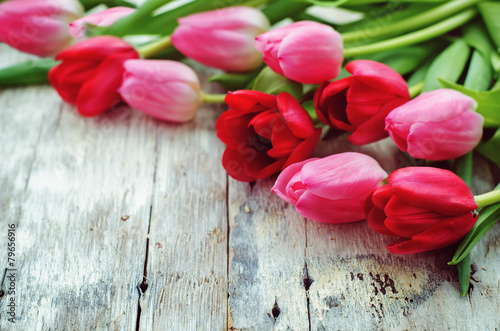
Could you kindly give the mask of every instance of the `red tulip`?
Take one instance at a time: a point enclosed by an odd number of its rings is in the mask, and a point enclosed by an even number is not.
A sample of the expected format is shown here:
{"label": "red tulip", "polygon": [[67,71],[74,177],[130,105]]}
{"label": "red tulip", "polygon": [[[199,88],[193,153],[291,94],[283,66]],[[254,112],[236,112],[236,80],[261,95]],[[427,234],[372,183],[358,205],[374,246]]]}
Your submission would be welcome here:
{"label": "red tulip", "polygon": [[56,59],[63,62],[49,71],[49,81],[63,99],[70,104],[76,104],[79,112],[83,116],[96,116],[104,112],[122,100],[117,91],[121,84],[124,69],[122,64],[126,60],[139,58],[138,53],[128,44],[121,39],[109,36],[102,36],[89,39],[76,44],[57,54]]}
{"label": "red tulip", "polygon": [[337,129],[352,132],[348,139],[354,144],[359,145],[371,143],[389,136],[385,130],[385,118],[390,111],[408,101],[410,97],[405,80],[396,72],[384,64],[368,60],[356,60],[347,64],[345,69],[353,75],[330,83],[326,82],[321,85],[315,94],[314,101],[316,112],[320,121]]}
{"label": "red tulip", "polygon": [[372,198],[367,207],[368,213],[368,224],[376,231],[383,234],[402,237],[386,246],[390,252],[398,254],[405,254],[421,252],[445,247],[458,241],[473,227],[477,219],[473,212],[478,206],[468,186],[457,176],[450,171],[428,167],[409,167],[396,170],[388,178],[388,184],[379,188],[373,193]]}
{"label": "red tulip", "polygon": [[477,106],[475,100],[457,91],[449,89],[440,89],[426,92],[395,109],[386,117],[386,130],[396,144],[401,150],[409,153],[412,157],[436,161],[454,159],[466,154],[475,148],[480,141],[483,131],[483,117],[474,111]]}
{"label": "red tulip", "polygon": [[105,27],[112,25],[116,21],[121,18],[130,14],[136,10],[131,8],[125,7],[113,7],[108,9],[88,15],[76,20],[69,24],[69,33],[71,36],[79,41],[85,40],[88,37],[86,36],[87,30],[87,25]]}
{"label": "red tulip", "polygon": [[290,165],[278,177],[272,191],[286,201],[295,205],[297,212],[304,217],[321,222],[332,223],[342,223],[359,221],[366,218],[364,207],[368,198],[375,189],[380,186],[380,182],[388,175],[373,158],[363,154],[351,152],[332,155],[321,159],[314,158]]}
{"label": "red tulip", "polygon": [[225,100],[230,109],[223,113],[216,122],[217,135],[227,147],[224,153],[222,162],[229,175],[239,181],[248,182],[267,177],[279,172],[291,164],[304,160],[311,156],[319,139],[321,133],[321,129],[315,129],[312,119],[303,107],[289,94],[284,92],[276,96],[256,91],[244,90],[229,92]]}

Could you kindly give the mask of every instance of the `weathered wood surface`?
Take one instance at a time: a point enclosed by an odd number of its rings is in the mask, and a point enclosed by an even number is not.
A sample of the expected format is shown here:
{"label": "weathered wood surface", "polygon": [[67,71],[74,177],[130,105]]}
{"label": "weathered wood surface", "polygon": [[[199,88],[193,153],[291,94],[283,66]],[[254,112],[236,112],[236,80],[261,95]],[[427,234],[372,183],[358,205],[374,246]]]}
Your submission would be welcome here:
{"label": "weathered wood surface", "polygon": [[[5,294],[0,299],[0,330],[350,330],[458,329],[493,330],[500,327],[500,226],[494,226],[473,251],[471,258],[476,267],[471,295],[460,297],[455,269],[446,265],[453,251],[449,249],[409,256],[390,255],[384,247],[392,239],[375,233],[364,224],[329,225],[303,220],[292,207],[269,192],[274,180],[263,180],[251,185],[229,179],[219,163],[224,146],[216,139],[214,124],[223,107],[204,106],[194,122],[183,126],[162,123],[124,107],[92,119],[81,118],[74,108],[63,103],[49,86],[0,90],[0,150],[2,157],[0,171],[0,259],[3,269],[7,266],[7,224],[16,224],[16,324],[8,323],[7,306],[11,296]],[[318,155],[349,150],[363,151],[375,157],[389,173],[399,166],[411,164],[387,140],[364,147],[351,147],[341,135],[317,148]],[[479,167],[475,185],[476,194],[491,189],[493,182],[487,167]],[[20,54],[0,44],[0,67],[21,60]],[[217,87],[205,86],[206,91]]]}

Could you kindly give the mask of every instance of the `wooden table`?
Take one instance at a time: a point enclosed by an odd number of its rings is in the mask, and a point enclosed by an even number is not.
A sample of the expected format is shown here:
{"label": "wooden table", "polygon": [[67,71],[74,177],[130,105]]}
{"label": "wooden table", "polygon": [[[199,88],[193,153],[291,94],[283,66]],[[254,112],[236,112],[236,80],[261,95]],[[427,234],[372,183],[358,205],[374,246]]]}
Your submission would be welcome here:
{"label": "wooden table", "polygon": [[[259,181],[254,184],[240,183],[228,177],[220,163],[224,145],[216,138],[215,121],[225,106],[202,106],[194,122],[184,125],[163,123],[123,106],[96,118],[81,118],[74,107],[64,103],[50,86],[0,89],[0,184],[0,226],[1,267],[12,268],[7,263],[8,224],[15,224],[15,296],[4,293],[0,303],[0,330],[392,330],[497,330],[500,326],[500,227],[495,225],[471,253],[475,271],[472,292],[465,299],[460,296],[455,268],[447,265],[454,248],[407,256],[390,255],[384,247],[392,239],[373,232],[365,222],[342,225],[329,225],[306,220],[298,216],[293,207],[270,193],[273,179]],[[317,155],[350,150],[366,152],[376,158],[388,172],[412,163],[387,140],[360,148],[348,144],[344,134],[319,146]],[[485,163],[477,158],[474,191],[479,194],[492,188],[493,180]],[[0,44],[0,67],[29,58]],[[8,321],[8,308],[11,298],[15,298],[16,312],[15,325]],[[6,293],[11,285],[10,270],[2,281]],[[214,85],[204,85],[205,91],[222,91]]]}

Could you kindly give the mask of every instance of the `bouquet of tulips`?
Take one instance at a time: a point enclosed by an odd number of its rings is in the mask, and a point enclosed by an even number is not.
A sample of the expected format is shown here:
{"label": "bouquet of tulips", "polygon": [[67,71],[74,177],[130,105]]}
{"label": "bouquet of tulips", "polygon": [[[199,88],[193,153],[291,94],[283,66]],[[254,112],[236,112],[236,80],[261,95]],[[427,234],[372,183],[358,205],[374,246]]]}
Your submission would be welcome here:
{"label": "bouquet of tulips", "polygon": [[[497,170],[500,163],[500,24],[500,2],[484,0],[431,0],[427,1],[339,0],[335,1],[305,0],[193,1],[176,5],[167,0],[147,0],[139,8],[123,0],[10,0],[0,4],[0,40],[24,52],[47,58],[28,62],[0,70],[0,86],[20,85],[49,82],[66,102],[75,105],[82,116],[98,116],[121,102],[160,120],[182,123],[192,120],[202,102],[225,102],[229,109],[221,114],[216,123],[217,135],[226,146],[221,163],[230,176],[239,181],[250,182],[277,175],[272,192],[294,206],[300,215],[319,222],[342,223],[365,220],[375,232],[399,238],[386,246],[394,254],[409,254],[441,248],[461,241],[450,263],[457,265],[462,294],[466,295],[469,285],[469,252],[483,235],[500,217],[500,189],[476,196],[470,191],[473,153],[481,153]],[[389,175],[371,156],[353,152],[336,154],[321,158],[312,157],[320,139],[327,139],[331,131],[349,132],[348,143],[364,145],[388,138],[404,153],[426,165],[400,168]],[[223,71],[209,78],[229,89],[227,94],[213,95],[202,92],[197,74],[180,59],[184,57]],[[138,34],[149,42],[134,43]]]}

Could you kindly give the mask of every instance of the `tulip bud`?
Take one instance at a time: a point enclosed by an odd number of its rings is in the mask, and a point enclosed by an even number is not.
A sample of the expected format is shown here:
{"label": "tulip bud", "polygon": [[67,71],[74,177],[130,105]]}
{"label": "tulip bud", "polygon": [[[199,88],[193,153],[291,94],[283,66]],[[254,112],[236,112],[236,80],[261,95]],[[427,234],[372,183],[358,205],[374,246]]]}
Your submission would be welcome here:
{"label": "tulip bud", "polygon": [[457,91],[449,89],[440,89],[424,93],[395,109],[385,119],[385,129],[397,146],[403,151],[409,153],[411,157],[437,161],[457,158],[473,150],[480,140],[482,135],[483,117],[474,111],[478,105],[473,99]]}
{"label": "tulip bud", "polygon": [[388,184],[377,189],[373,194],[371,200],[367,203],[368,215],[368,224],[376,231],[386,235],[402,237],[386,246],[388,250],[397,254],[407,254],[442,248],[458,241],[474,226],[478,216],[472,212],[478,207],[468,186],[457,176],[450,171],[431,167],[407,167],[395,171],[388,178]]}
{"label": "tulip bud", "polygon": [[351,152],[332,155],[321,159],[315,158],[293,164],[286,168],[278,177],[272,191],[286,201],[294,205],[298,213],[304,217],[314,220],[327,223],[343,223],[359,221],[366,218],[364,209],[367,199],[376,188],[380,186],[380,182],[388,175],[373,158],[363,154]]}
{"label": "tulip bud", "polygon": [[202,102],[202,98],[199,81],[195,72],[188,66],[180,62],[164,60],[128,60],[124,62],[124,72],[122,84],[118,91],[122,97],[130,106],[139,110],[158,119],[181,123],[192,120],[196,114],[198,108]]}
{"label": "tulip bud", "polygon": [[302,21],[280,28],[272,30],[257,37],[255,42],[255,46],[263,55],[264,62],[274,71],[290,79],[301,83],[310,84],[318,84],[332,79],[338,76],[340,71],[343,59],[343,45],[342,38],[339,33],[329,26],[315,22],[309,21]]}
{"label": "tulip bud", "polygon": [[402,76],[386,65],[375,61],[365,60],[357,60],[347,63],[346,70],[353,75],[331,82],[326,82],[321,85],[316,92],[314,98],[315,109],[319,120],[324,123],[337,129],[354,133],[347,138],[354,144],[359,145],[368,144],[387,137],[388,133],[384,130],[385,124],[385,118],[390,111],[410,99],[407,85]]}
{"label": "tulip bud", "polygon": [[63,1],[53,0],[16,0],[0,3],[0,41],[5,43],[21,51],[43,57],[53,55],[67,46],[68,46],[72,39],[68,32],[68,24],[82,16],[84,12],[80,3],[76,0],[67,0]]}
{"label": "tulip bud", "polygon": [[135,11],[134,9],[126,7],[114,7],[103,11],[88,15],[73,22],[69,26],[69,33],[71,36],[79,41],[86,39],[86,31],[87,25],[90,25],[102,27],[106,27],[111,25],[117,20]]}
{"label": "tulip bud", "polygon": [[182,54],[207,66],[229,71],[238,72],[252,70],[260,66],[261,62],[260,53],[254,48],[254,38],[269,29],[269,21],[259,10],[249,7],[230,7],[222,9],[199,13],[178,19],[179,25],[172,35],[172,43]]}

